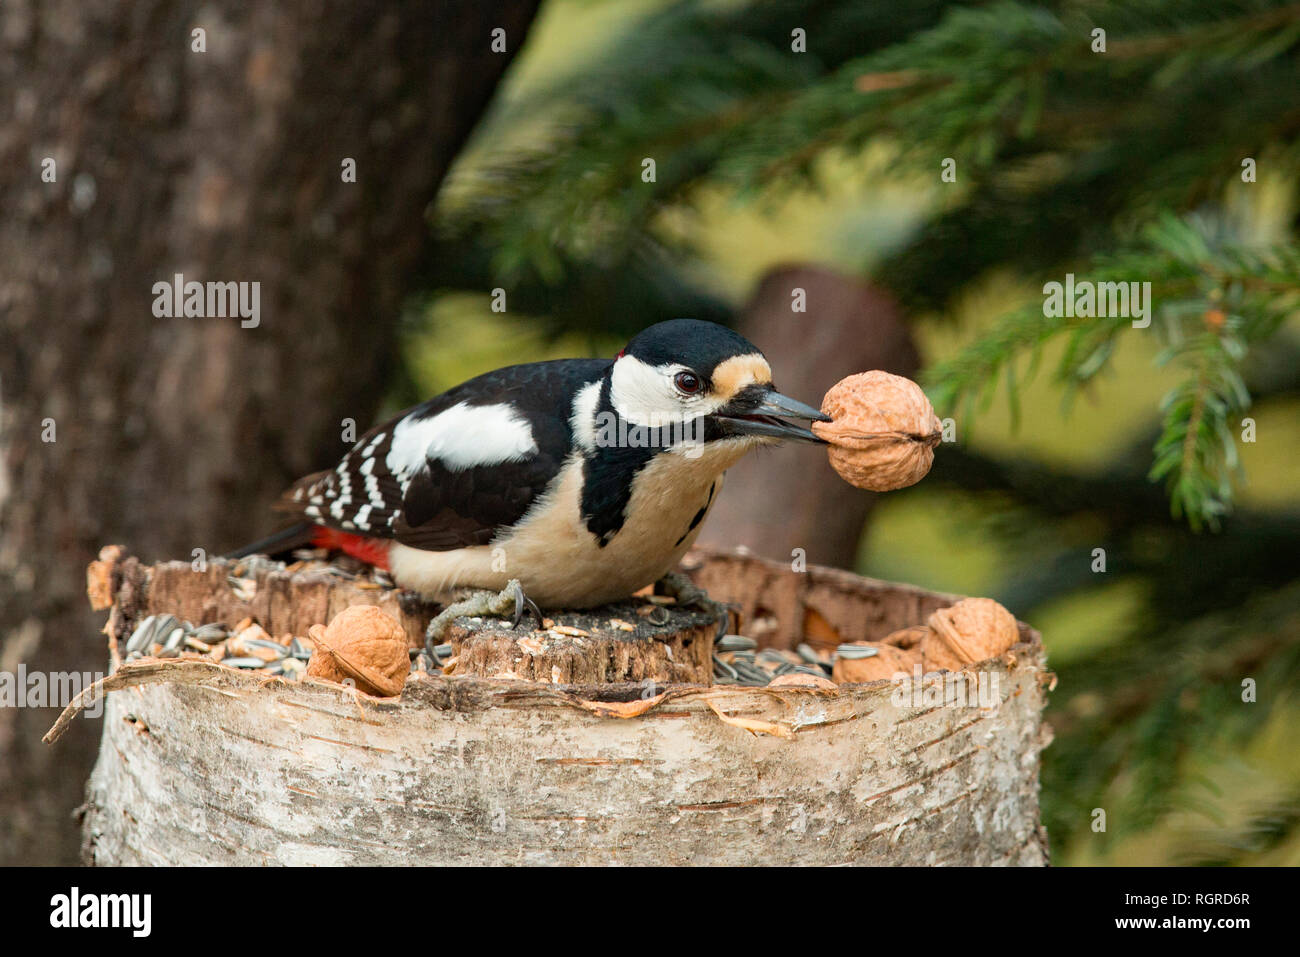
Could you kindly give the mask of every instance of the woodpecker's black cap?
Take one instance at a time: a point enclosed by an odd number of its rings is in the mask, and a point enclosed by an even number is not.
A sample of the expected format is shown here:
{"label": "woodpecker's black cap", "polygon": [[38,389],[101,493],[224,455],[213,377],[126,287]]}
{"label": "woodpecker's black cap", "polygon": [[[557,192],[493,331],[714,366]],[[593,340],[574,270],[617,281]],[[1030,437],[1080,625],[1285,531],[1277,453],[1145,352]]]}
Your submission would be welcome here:
{"label": "woodpecker's black cap", "polygon": [[623,353],[653,366],[679,362],[707,377],[717,366],[728,359],[743,355],[762,355],[761,351],[744,337],[730,329],[708,321],[682,318],[661,322],[647,328],[631,339]]}

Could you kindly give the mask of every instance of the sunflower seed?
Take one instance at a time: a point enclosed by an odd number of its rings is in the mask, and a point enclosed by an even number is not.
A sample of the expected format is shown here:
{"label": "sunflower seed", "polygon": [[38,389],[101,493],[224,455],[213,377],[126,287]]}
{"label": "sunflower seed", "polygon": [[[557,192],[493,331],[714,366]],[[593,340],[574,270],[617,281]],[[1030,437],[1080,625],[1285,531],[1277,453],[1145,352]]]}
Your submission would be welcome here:
{"label": "sunflower seed", "polygon": [[267,663],[258,658],[252,657],[232,657],[221,660],[221,664],[237,668],[246,669],[259,669],[265,667]]}
{"label": "sunflower seed", "polygon": [[290,655],[295,659],[302,661],[309,661],[312,651],[299,639],[295,637],[292,640],[289,647]]}
{"label": "sunflower seed", "polygon": [[749,651],[757,648],[757,642],[753,639],[742,635],[728,634],[718,641],[716,645],[717,650],[722,651]]}
{"label": "sunflower seed", "polygon": [[738,680],[738,674],[734,668],[715,654],[713,657],[714,669],[714,676],[726,678],[734,681]]}
{"label": "sunflower seed", "polygon": [[205,642],[210,642],[222,639],[229,634],[229,629],[223,624],[216,622],[212,622],[193,628],[189,633],[189,637]]}
{"label": "sunflower seed", "polygon": [[420,655],[413,661],[411,669],[413,673],[421,673],[431,675],[442,675],[442,669],[435,664],[430,656],[425,652],[421,651]]}
{"label": "sunflower seed", "polygon": [[274,675],[282,675],[285,670],[283,666],[283,660],[277,660],[277,661],[264,665],[269,674]]}
{"label": "sunflower seed", "polygon": [[167,636],[163,644],[163,652],[176,651],[185,639],[185,629],[182,627],[175,627]]}
{"label": "sunflower seed", "polygon": [[156,623],[153,637],[156,642],[170,635],[173,629],[182,623],[173,615],[167,614],[160,616]]}
{"label": "sunflower seed", "polygon": [[127,654],[142,652],[148,647],[157,618],[157,616],[151,615],[139,624],[126,643],[125,650]]}
{"label": "sunflower seed", "polygon": [[662,625],[667,623],[670,617],[669,613],[665,607],[657,605],[647,614],[647,619],[651,624],[658,625]]}
{"label": "sunflower seed", "polygon": [[272,652],[279,658],[285,657],[288,650],[285,646],[271,640],[250,638],[245,638],[240,641],[246,648],[257,648]]}
{"label": "sunflower seed", "polygon": [[250,602],[255,598],[257,590],[257,580],[253,578],[246,578],[230,575],[227,579],[229,586],[236,597],[245,602]]}
{"label": "sunflower seed", "polygon": [[771,676],[765,672],[744,662],[737,661],[733,666],[738,675],[744,683],[751,683],[756,682],[765,686],[769,681]]}
{"label": "sunflower seed", "polygon": [[451,643],[443,643],[434,647],[434,652],[438,659],[441,660],[451,657],[453,651]]}
{"label": "sunflower seed", "polygon": [[867,646],[843,644],[836,647],[836,655],[843,660],[856,660],[870,657],[878,654],[878,650]]}
{"label": "sunflower seed", "polygon": [[800,658],[811,664],[822,664],[822,658],[812,647],[805,643],[802,643],[797,646],[796,651]]}
{"label": "sunflower seed", "polygon": [[302,676],[306,670],[306,665],[301,661],[295,658],[285,658],[276,663],[285,676],[292,680],[296,680]]}

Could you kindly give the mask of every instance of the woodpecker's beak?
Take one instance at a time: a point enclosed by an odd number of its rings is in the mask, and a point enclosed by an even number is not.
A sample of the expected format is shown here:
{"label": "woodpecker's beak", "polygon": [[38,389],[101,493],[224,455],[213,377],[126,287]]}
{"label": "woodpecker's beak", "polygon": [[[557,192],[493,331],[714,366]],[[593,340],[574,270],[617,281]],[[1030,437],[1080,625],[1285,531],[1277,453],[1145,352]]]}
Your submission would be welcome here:
{"label": "woodpecker's beak", "polygon": [[785,440],[798,440],[821,444],[826,444],[808,429],[783,421],[782,417],[805,420],[830,422],[830,417],[807,405],[780,393],[770,387],[750,388],[712,416],[728,434],[765,436]]}

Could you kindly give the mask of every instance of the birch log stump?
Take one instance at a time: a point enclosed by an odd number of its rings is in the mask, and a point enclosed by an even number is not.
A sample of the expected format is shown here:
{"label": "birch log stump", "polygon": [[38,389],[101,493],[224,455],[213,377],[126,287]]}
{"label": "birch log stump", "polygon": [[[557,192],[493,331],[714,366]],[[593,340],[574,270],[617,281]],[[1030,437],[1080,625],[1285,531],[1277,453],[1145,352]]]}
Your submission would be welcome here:
{"label": "birch log stump", "polygon": [[[941,700],[947,674],[826,689],[638,681],[592,682],[579,670],[576,683],[413,673],[399,698],[375,699],[320,682],[269,679],[204,660],[120,661],[107,681],[103,741],[83,812],[83,857],[91,864],[1046,864],[1047,847],[1038,807],[1038,755],[1050,738],[1040,720],[1047,675],[1039,635],[1022,623],[1019,644],[1004,656],[976,665],[987,694],[959,705]],[[744,555],[695,552],[684,567],[718,599],[738,602],[744,623],[762,626],[764,646],[787,647],[807,636],[822,644],[884,637],[956,599],[814,566],[803,574]],[[164,611],[196,623],[253,617],[273,634],[321,622],[348,603],[375,603],[399,617],[416,647],[435,608],[399,591],[276,571],[259,575],[256,593],[232,594],[226,566],[186,576],[120,558],[100,583],[100,604],[112,600],[107,631],[113,650],[143,616]]]}

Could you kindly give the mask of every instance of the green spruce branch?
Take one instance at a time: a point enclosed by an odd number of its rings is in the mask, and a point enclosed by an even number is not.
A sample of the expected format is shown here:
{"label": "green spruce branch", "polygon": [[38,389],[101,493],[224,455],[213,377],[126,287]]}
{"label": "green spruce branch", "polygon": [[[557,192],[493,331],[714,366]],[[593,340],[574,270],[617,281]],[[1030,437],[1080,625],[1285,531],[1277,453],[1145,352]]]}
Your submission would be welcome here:
{"label": "green spruce branch", "polygon": [[[1287,317],[1300,310],[1300,246],[1294,243],[1259,250],[1217,233],[1213,221],[1164,215],[1147,231],[1145,243],[1129,251],[1100,259],[1081,279],[1096,283],[1151,283],[1151,308],[1159,312],[1151,327],[1169,343],[1155,361],[1182,370],[1185,378],[1162,399],[1162,430],[1155,444],[1149,480],[1166,482],[1173,515],[1184,518],[1194,529],[1215,528],[1231,508],[1240,467],[1235,430],[1252,405],[1241,369],[1251,350],[1271,340]],[[992,330],[949,359],[932,367],[926,376],[935,405],[947,414],[963,403],[968,418],[977,414],[976,398],[983,397],[985,408],[1000,378],[1005,378],[1013,406],[1019,389],[1030,378],[1044,347],[1057,340],[1066,343],[1054,377],[1068,395],[1105,369],[1122,337],[1145,334],[1128,315],[1057,317],[1048,315],[1043,303],[1033,302],[1003,318]],[[1035,359],[1027,375],[1015,375],[1016,363],[1027,354]]]}

